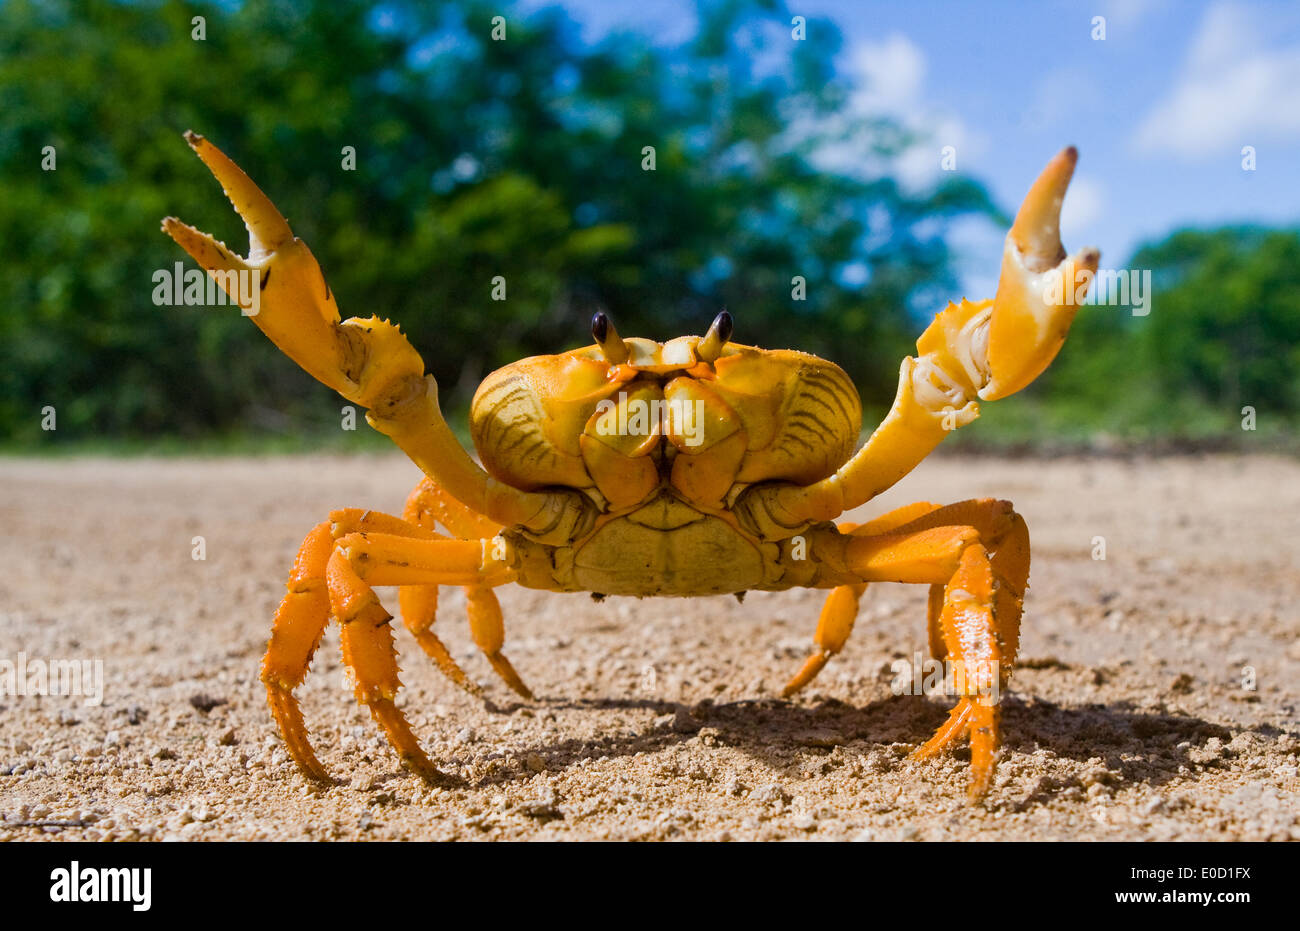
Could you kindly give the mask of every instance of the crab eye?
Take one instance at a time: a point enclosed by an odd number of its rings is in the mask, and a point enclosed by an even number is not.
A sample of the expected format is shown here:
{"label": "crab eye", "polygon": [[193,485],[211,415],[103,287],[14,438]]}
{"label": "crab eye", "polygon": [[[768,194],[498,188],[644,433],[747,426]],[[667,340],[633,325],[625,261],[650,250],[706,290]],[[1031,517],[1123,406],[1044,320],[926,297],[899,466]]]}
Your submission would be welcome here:
{"label": "crab eye", "polygon": [[697,356],[702,362],[711,363],[719,357],[734,332],[734,321],[729,311],[723,310],[713,321],[705,337],[700,340],[696,349]]}
{"label": "crab eye", "polygon": [[594,340],[608,363],[616,365],[626,362],[629,356],[628,350],[607,315],[603,311],[599,311],[593,315],[591,331]]}

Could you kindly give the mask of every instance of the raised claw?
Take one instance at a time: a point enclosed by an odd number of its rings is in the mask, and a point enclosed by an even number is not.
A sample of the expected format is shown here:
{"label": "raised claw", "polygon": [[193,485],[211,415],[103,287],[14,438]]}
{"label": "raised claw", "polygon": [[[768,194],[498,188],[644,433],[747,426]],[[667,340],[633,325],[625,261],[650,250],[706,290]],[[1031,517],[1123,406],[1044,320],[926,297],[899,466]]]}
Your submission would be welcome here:
{"label": "raised claw", "polygon": [[[541,538],[572,540],[569,530],[594,520],[590,500],[577,491],[525,492],[493,479],[465,452],[439,410],[436,381],[425,374],[423,360],[396,326],[375,317],[342,321],[335,301],[314,257],[259,187],[217,147],[197,134],[188,131],[184,138],[214,174],[247,227],[250,240],[249,256],[242,258],[211,237],[169,216],[162,229],[189,253],[242,306],[255,312],[247,314],[275,345],[312,376],[368,410],[367,421],[396,442],[418,466],[460,502],[502,526],[523,526]],[[245,274],[228,274],[255,270],[255,283]],[[256,287],[255,296],[235,292]]]}
{"label": "raised claw", "polygon": [[261,259],[292,239],[293,235],[288,223],[261,189],[223,152],[200,135],[187,130],[184,135],[185,140],[218,180],[235,210],[244,221],[250,237],[249,263],[259,264]]}
{"label": "raised claw", "polygon": [[249,231],[249,255],[242,258],[212,237],[170,216],[162,221],[162,229],[190,254],[241,306],[248,307],[251,295],[231,293],[232,279],[219,273],[249,269],[256,270],[257,312],[249,317],[281,350],[314,377],[348,397],[354,393],[357,385],[349,375],[357,366],[357,343],[340,325],[340,314],[318,265],[307,246],[295,237],[282,215],[257,185],[215,145],[194,132],[185,132],[186,141],[214,175]]}
{"label": "raised claw", "polygon": [[1098,249],[1088,246],[1069,258],[1060,238],[1060,211],[1078,158],[1077,151],[1072,145],[1058,153],[1049,163],[1029,191],[1006,238],[1000,279],[987,334],[987,381],[977,393],[982,400],[995,400],[1013,394],[1032,382],[1052,362],[1062,346],[1079,305],[1097,269],[1100,256]]}

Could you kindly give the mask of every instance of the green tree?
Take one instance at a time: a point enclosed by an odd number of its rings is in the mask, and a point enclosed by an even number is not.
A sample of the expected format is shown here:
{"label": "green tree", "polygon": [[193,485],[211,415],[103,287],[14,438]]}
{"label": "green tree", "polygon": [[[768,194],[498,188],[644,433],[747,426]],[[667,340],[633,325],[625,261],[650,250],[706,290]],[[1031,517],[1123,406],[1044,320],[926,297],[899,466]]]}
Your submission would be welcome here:
{"label": "green tree", "polygon": [[1241,440],[1242,407],[1254,407],[1260,431],[1282,436],[1300,422],[1300,232],[1252,227],[1226,227],[1207,230],[1181,230],[1139,249],[1126,264],[1127,269],[1151,271],[1153,291],[1147,316],[1133,316],[1128,307],[1089,305],[1081,308],[1066,346],[1056,363],[1028,391],[991,411],[992,433],[1022,439],[1051,435],[1081,439],[1103,432],[1127,439]]}
{"label": "green tree", "polygon": [[[740,341],[818,351],[844,364],[877,409],[890,401],[899,358],[920,328],[907,311],[921,297],[952,285],[940,219],[991,210],[981,187],[955,179],[920,197],[886,179],[814,171],[809,156],[837,133],[864,140],[864,154],[887,159],[913,142],[886,122],[834,121],[850,89],[831,68],[839,37],[828,21],[810,20],[808,41],[792,42],[783,4],[753,0],[701,4],[697,37],[670,49],[620,34],[592,48],[563,13],[552,9],[525,17],[505,10],[507,39],[491,38],[495,2],[250,1],[235,7],[207,3],[19,2],[0,4],[0,169],[0,334],[11,353],[0,373],[0,438],[37,438],[41,405],[58,406],[60,440],[255,429],[293,433],[334,422],[338,400],[285,361],[237,312],[152,305],[152,274],[185,258],[157,228],[162,216],[177,215],[242,248],[243,228],[178,135],[187,127],[211,137],[257,179],[320,259],[345,314],[390,316],[409,333],[453,404],[464,402],[485,371],[524,354],[561,350],[585,341],[590,313],[604,306],[624,333],[661,338],[702,330],[723,305],[736,314]],[[496,274],[507,278],[508,301],[489,299]],[[793,277],[807,280],[807,301],[791,301]],[[55,147],[57,171],[40,170],[45,146]],[[655,171],[642,170],[644,147],[655,147]],[[343,169],[346,146],[355,148],[355,171]]]}
{"label": "green tree", "polygon": [[1180,231],[1158,244],[1141,249],[1132,260],[1133,267],[1154,269],[1158,286],[1149,323],[1145,329],[1146,347],[1163,390],[1171,395],[1190,395],[1236,419],[1243,405],[1291,417],[1300,412],[1300,236],[1292,231],[1230,228],[1208,231]]}

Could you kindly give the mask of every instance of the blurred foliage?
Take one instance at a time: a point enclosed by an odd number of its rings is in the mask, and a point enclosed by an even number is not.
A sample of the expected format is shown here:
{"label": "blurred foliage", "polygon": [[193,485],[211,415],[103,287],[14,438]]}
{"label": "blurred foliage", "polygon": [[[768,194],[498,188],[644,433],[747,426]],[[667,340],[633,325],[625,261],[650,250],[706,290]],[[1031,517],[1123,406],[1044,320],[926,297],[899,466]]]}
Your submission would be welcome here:
{"label": "blurred foliage", "polygon": [[[790,42],[790,14],[775,0],[730,0],[701,4],[697,37],[670,49],[621,33],[591,47],[559,9],[507,18],[507,41],[490,39],[496,2],[251,1],[237,5],[176,2],[17,2],[0,4],[0,334],[9,356],[0,373],[0,437],[11,445],[57,441],[337,432],[339,399],[288,362],[245,320],[228,309],[153,306],[151,275],[188,258],[158,230],[161,217],[174,214],[242,250],[247,236],[213,180],[179,137],[189,127],[208,136],[249,171],[315,251],[346,316],[380,314],[403,324],[452,406],[463,405],[487,370],[522,356],[584,344],[592,311],[606,307],[624,334],[661,338],[701,331],[724,305],[738,318],[737,340],[819,352],[843,364],[858,382],[870,410],[881,411],[891,400],[899,363],[920,328],[908,313],[921,295],[952,287],[943,224],[958,215],[996,215],[980,186],[957,178],[917,197],[885,177],[815,171],[809,153],[836,140],[862,145],[863,163],[884,164],[914,141],[890,123],[845,117],[848,88],[831,68],[839,37],[828,21],[808,20],[809,42]],[[57,434],[39,432],[42,406],[58,408]],[[489,299],[496,274],[507,278],[508,301]],[[791,278],[807,278],[807,300],[791,300]],[[40,170],[45,146],[56,148],[57,171]],[[646,145],[656,146],[656,171],[641,170]],[[356,147],[356,171],[342,170],[344,146]],[[205,39],[192,39],[194,16],[205,17]]]}
{"label": "blurred foliage", "polygon": [[[1131,269],[1152,271],[1153,292],[1145,316],[1134,316],[1130,306],[1082,306],[1060,357],[1038,381],[1021,395],[987,408],[982,437],[960,438],[968,443],[989,442],[1041,443],[1044,437],[1074,443],[1112,440],[1123,445],[1167,441],[1252,448],[1260,441],[1294,448],[1300,417],[1300,231],[1237,227],[1182,231],[1139,249],[1126,265]],[[1242,430],[1245,407],[1255,409],[1255,431]]]}
{"label": "blurred foliage", "polygon": [[[318,255],[345,315],[382,315],[401,323],[442,385],[444,404],[463,408],[482,376],[501,363],[586,342],[590,313],[604,307],[624,334],[661,338],[702,331],[724,305],[738,318],[738,341],[813,351],[843,364],[861,388],[870,423],[891,401],[899,365],[930,312],[956,291],[944,238],[949,220],[970,215],[1004,221],[979,185],[957,177],[918,195],[887,176],[892,159],[919,141],[887,120],[856,117],[846,105],[853,88],[832,68],[840,37],[828,21],[809,19],[807,42],[790,41],[790,13],[779,0],[700,0],[697,35],[672,48],[619,32],[592,47],[560,9],[506,16],[507,41],[490,38],[498,3],[250,0],[244,3],[59,1],[0,3],[0,301],[0,445],[22,447],[209,449],[386,442],[364,429],[348,435],[337,429],[341,399],[303,374],[231,309],[154,306],[152,274],[190,260],[158,230],[161,217],[174,214],[243,250],[246,234],[215,183],[179,137],[186,127],[204,133],[244,165]],[[1152,270],[1155,290],[1149,317],[1112,306],[1084,306],[1058,362],[1027,392],[987,408],[979,428],[958,433],[956,444],[1242,439],[1293,434],[1300,417],[1300,235],[1293,230],[1228,229],[1178,232],[1137,252],[1126,267]],[[814,154],[861,152],[861,164],[840,173],[814,167]],[[1242,433],[1241,407],[1256,408],[1259,433]],[[40,431],[43,406],[58,408],[58,432]],[[495,275],[506,277],[508,301],[489,299]],[[642,170],[644,146],[656,147],[656,171]],[[54,146],[58,170],[42,171],[44,147]],[[792,300],[793,277],[806,278],[806,301]],[[343,170],[346,146],[355,147],[355,171]],[[204,17],[204,40],[192,38],[195,16]]]}

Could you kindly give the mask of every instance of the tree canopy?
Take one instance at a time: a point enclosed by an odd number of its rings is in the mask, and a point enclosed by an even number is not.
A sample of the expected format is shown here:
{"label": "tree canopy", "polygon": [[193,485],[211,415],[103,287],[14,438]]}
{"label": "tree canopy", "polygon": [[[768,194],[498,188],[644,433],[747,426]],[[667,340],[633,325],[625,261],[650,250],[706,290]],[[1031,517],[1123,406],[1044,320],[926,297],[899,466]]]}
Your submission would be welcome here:
{"label": "tree canopy", "polygon": [[[336,419],[338,400],[282,357],[236,310],[153,305],[152,273],[188,259],[158,229],[162,216],[178,216],[243,250],[243,227],[179,135],[190,128],[214,140],[259,182],[319,258],[345,315],[386,316],[403,325],[454,407],[492,367],[529,354],[560,351],[586,341],[591,312],[606,308],[624,334],[662,338],[701,332],[723,306],[735,314],[738,341],[816,351],[844,365],[877,410],[890,401],[900,359],[921,327],[908,313],[920,297],[953,287],[943,223],[959,215],[995,214],[980,185],[957,176],[919,195],[882,173],[816,171],[811,156],[822,146],[850,138],[863,147],[863,164],[882,164],[916,141],[890,122],[846,117],[849,87],[832,65],[840,40],[831,22],[811,19],[804,42],[792,39],[790,12],[773,0],[702,3],[695,38],[668,48],[625,33],[587,45],[576,24],[555,8],[521,17],[493,2],[251,1],[235,6],[181,2],[18,2],[0,5],[0,188],[0,330],[10,357],[0,372],[0,436],[19,441],[38,436],[41,407],[58,408],[58,440],[257,429],[300,432]],[[507,301],[491,300],[495,276],[506,280]],[[791,297],[796,277],[807,282],[804,301]],[[493,39],[495,16],[504,16],[505,39]]]}

